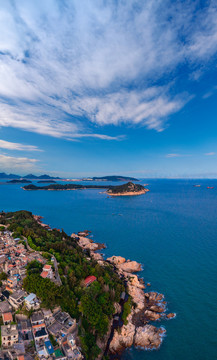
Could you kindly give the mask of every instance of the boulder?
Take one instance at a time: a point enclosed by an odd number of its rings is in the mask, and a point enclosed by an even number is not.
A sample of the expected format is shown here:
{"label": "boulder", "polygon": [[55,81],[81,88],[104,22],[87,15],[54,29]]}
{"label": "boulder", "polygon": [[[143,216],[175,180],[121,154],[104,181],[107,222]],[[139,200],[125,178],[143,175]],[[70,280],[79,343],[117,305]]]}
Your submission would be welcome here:
{"label": "boulder", "polygon": [[132,318],[131,313],[128,317],[128,324],[123,326],[122,327],[119,332],[116,330],[114,331],[114,335],[110,344],[109,348],[112,354],[120,353],[121,352],[126,348],[132,347],[134,338],[135,330],[135,325],[133,325],[131,321]]}
{"label": "boulder", "polygon": [[171,319],[176,317],[176,314],[174,313],[170,313],[165,316],[169,319]]}
{"label": "boulder", "polygon": [[118,268],[124,271],[132,273],[137,272],[142,270],[141,264],[137,263],[139,262],[133,261],[127,260],[129,261],[119,264],[118,263]]}
{"label": "boulder", "polygon": [[162,341],[162,337],[165,333],[167,331],[162,328],[158,328],[152,325],[146,325],[143,327],[138,327],[136,330],[134,341],[134,345],[137,346],[142,347],[145,349],[156,349],[160,347]]}
{"label": "boulder", "polygon": [[124,257],[118,256],[111,256],[113,257],[107,258],[107,261],[111,262],[112,264],[117,265],[122,264],[126,262],[126,259]]}
{"label": "boulder", "polygon": [[150,305],[150,310],[154,312],[161,313],[165,311],[165,306],[153,305],[151,307]]}
{"label": "boulder", "polygon": [[151,321],[155,321],[160,319],[161,317],[162,316],[158,313],[148,310],[145,311],[145,316]]}

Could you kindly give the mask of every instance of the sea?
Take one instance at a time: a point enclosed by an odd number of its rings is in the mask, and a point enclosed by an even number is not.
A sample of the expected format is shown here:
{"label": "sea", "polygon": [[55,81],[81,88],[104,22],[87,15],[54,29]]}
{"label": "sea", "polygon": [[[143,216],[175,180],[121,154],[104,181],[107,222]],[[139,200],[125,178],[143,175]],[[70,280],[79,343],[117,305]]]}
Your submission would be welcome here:
{"label": "sea", "polygon": [[[105,256],[120,255],[128,259],[135,260],[142,263],[143,270],[140,274],[144,281],[151,283],[151,287],[146,289],[163,293],[167,302],[168,312],[176,312],[176,319],[166,320],[154,324],[166,328],[167,333],[159,350],[147,351],[133,348],[124,352],[122,359],[127,360],[217,360],[217,180],[208,179],[190,180],[146,179],[139,182],[146,185],[151,190],[144,195],[138,196],[110,197],[98,190],[54,191],[23,191],[20,184],[9,184],[1,181],[0,188],[0,211],[14,211],[24,209],[44,217],[43,221],[53,227],[63,229],[69,234],[83,230],[90,230],[94,241],[105,243],[107,247],[104,251]],[[213,185],[214,189],[206,188]],[[202,186],[195,187],[196,183]]]}

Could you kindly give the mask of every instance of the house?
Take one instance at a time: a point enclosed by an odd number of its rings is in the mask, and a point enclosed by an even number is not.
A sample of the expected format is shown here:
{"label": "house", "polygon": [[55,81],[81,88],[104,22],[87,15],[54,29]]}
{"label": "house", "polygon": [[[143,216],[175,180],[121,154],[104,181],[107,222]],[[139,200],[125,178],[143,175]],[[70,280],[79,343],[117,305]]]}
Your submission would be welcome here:
{"label": "house", "polygon": [[41,274],[41,277],[46,278],[53,279],[53,275],[52,266],[47,264],[45,264],[43,268],[43,270]]}
{"label": "house", "polygon": [[9,301],[12,306],[16,309],[17,309],[23,304],[24,300],[24,298],[26,294],[23,290],[17,290],[17,291],[10,295],[9,297]]}
{"label": "house", "polygon": [[28,310],[32,310],[30,309],[36,310],[40,308],[40,304],[39,301],[34,293],[32,293],[28,295],[25,299],[25,301],[24,301]]}
{"label": "house", "polygon": [[19,338],[22,339],[23,342],[27,344],[33,340],[32,330],[30,320],[28,319],[22,319],[18,321],[18,326]]}
{"label": "house", "polygon": [[7,285],[12,289],[16,287],[17,285],[17,277],[15,276],[11,276],[11,277],[7,279]]}
{"label": "house", "polygon": [[31,317],[31,322],[32,326],[42,324],[44,323],[44,316],[42,312],[43,311],[36,311],[38,312],[34,312]]}
{"label": "house", "polygon": [[2,347],[6,348],[11,347],[14,343],[18,342],[18,333],[17,326],[15,325],[4,325],[2,326],[1,327],[1,333]]}
{"label": "house", "polygon": [[6,300],[2,302],[0,302],[0,314],[6,313],[11,311],[12,310],[12,306],[9,304],[7,300]]}
{"label": "house", "polygon": [[98,279],[94,276],[88,276],[84,281],[84,285],[87,287],[95,281]]}
{"label": "house", "polygon": [[44,342],[46,349],[48,357],[49,356],[53,354],[54,353],[54,349],[50,341],[51,340],[47,340]]}
{"label": "house", "polygon": [[0,255],[0,266],[3,265],[6,259],[5,255]]}
{"label": "house", "polygon": [[62,342],[62,347],[65,354],[69,359],[78,360],[83,359],[83,357],[81,353],[76,344],[75,339],[71,334],[67,336],[67,339]]}
{"label": "house", "polygon": [[11,312],[6,312],[2,314],[2,318],[5,326],[6,325],[7,325],[11,323],[12,321],[13,323],[13,317]]}

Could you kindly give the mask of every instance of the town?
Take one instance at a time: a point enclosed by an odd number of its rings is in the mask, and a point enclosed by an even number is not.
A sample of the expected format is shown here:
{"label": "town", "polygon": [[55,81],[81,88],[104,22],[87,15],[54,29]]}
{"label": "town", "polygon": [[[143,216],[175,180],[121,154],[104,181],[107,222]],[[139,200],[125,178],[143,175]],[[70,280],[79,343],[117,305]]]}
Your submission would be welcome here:
{"label": "town", "polygon": [[45,279],[49,279],[58,285],[61,281],[58,272],[58,268],[56,260],[53,255],[49,261],[43,257],[41,253],[30,248],[26,239],[14,238],[5,225],[0,225],[0,309],[1,333],[0,338],[1,344],[0,359],[7,360],[29,360],[37,358],[44,359],[56,359],[60,360],[73,359],[78,360],[83,359],[80,348],[77,343],[78,335],[78,325],[75,320],[66,312],[62,311],[61,307],[57,306],[52,310],[41,307],[41,300],[33,293],[27,293],[23,287],[23,282],[26,276],[28,265],[32,263],[37,262],[43,266],[40,276]]}

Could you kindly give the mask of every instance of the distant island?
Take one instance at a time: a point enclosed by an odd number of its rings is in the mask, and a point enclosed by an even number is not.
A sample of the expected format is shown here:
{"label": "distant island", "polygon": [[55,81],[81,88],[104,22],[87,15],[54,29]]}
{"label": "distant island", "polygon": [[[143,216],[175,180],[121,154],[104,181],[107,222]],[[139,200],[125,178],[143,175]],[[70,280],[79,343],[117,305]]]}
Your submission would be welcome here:
{"label": "distant island", "polygon": [[93,189],[107,189],[106,193],[109,195],[114,196],[125,196],[140,195],[145,193],[149,190],[143,186],[138,184],[135,184],[131,182],[129,182],[119,186],[107,185],[92,185],[68,184],[52,184],[44,186],[37,186],[33,184],[28,185],[23,187],[24,190],[51,190],[55,191],[62,190],[72,190]]}
{"label": "distant island", "polygon": [[22,176],[15,174],[7,174],[3,172],[4,173],[0,173],[0,179],[15,179],[15,180],[19,179],[23,179],[40,180],[51,180],[49,179],[61,180],[61,178],[57,177],[52,177],[46,174],[45,174],[38,176],[33,174],[29,174],[24,176]]}
{"label": "distant island", "polygon": [[140,181],[137,179],[132,177],[128,177],[117,175],[119,176],[114,175],[113,176],[109,176],[99,177],[85,178],[81,180],[86,181]]}
{"label": "distant island", "polygon": [[29,180],[25,179],[15,179],[7,181],[7,183],[15,184],[20,183],[33,183]]}
{"label": "distant island", "polygon": [[39,180],[41,181],[37,181],[37,183],[56,183],[56,181],[52,180]]}

